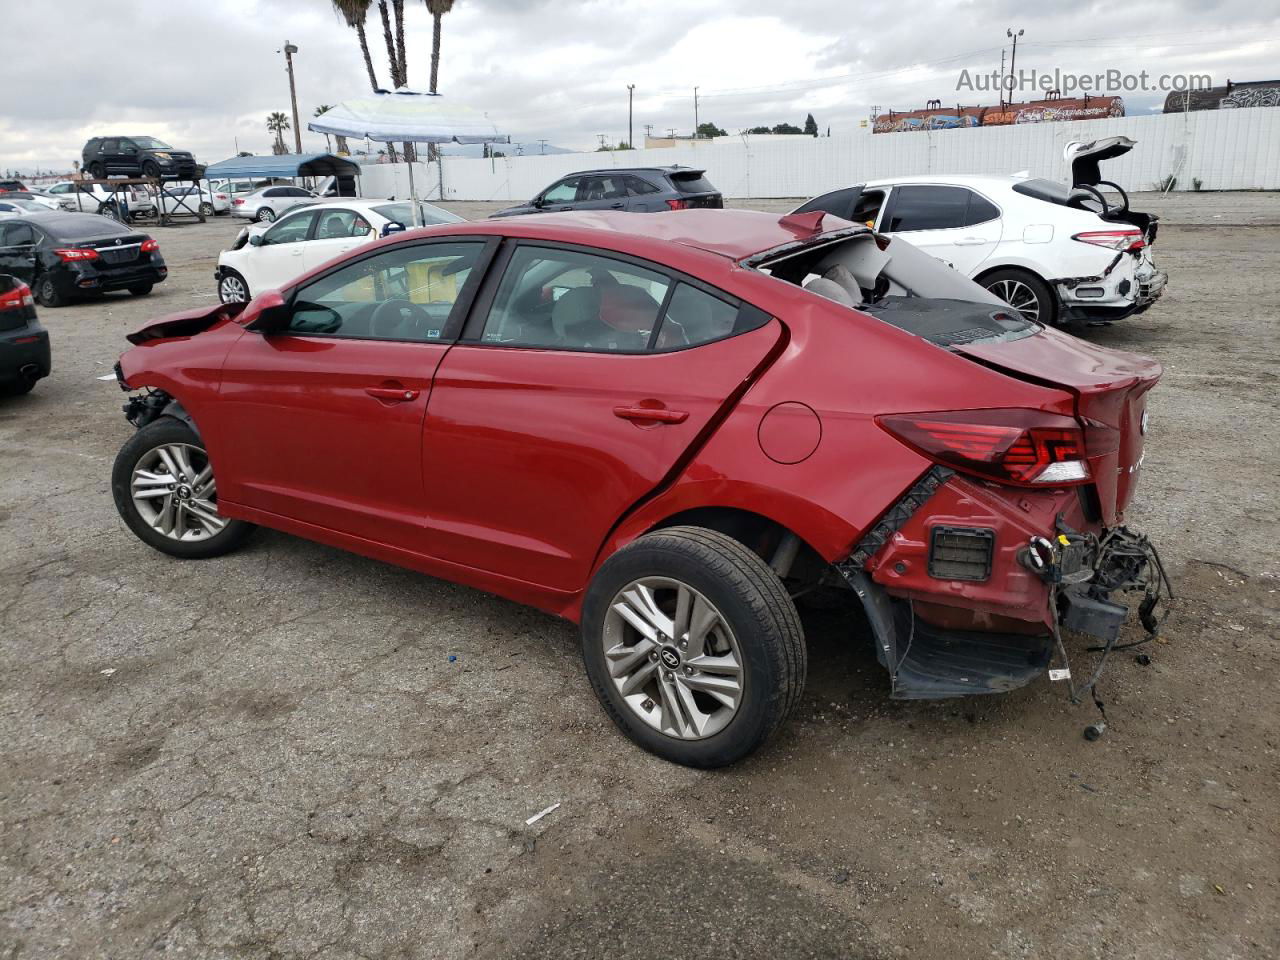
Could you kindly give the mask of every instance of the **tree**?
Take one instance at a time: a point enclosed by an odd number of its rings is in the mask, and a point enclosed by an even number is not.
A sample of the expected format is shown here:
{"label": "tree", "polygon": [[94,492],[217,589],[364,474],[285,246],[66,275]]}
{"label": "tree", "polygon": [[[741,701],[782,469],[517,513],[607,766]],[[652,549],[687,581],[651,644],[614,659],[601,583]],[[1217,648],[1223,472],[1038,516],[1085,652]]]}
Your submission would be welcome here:
{"label": "tree", "polygon": [[[337,148],[339,153],[345,154],[349,153],[348,145],[345,136],[335,134],[334,137],[337,143]],[[313,115],[318,117],[332,109],[334,105],[328,104],[321,104],[315,108]],[[327,148],[330,144],[330,135],[325,133]]]}
{"label": "tree", "polygon": [[289,129],[291,125],[288,117],[284,112],[277,111],[269,114],[266,120],[266,125],[268,130],[275,133],[276,140],[273,149],[273,154],[280,155],[288,152],[283,137],[284,131]]}
{"label": "tree", "polygon": [[372,90],[376,91],[379,87],[372,61],[364,26],[372,0],[333,0],[333,6],[349,27],[356,31],[368,74]]}
{"label": "tree", "polygon": [[805,132],[799,127],[785,122],[775,125],[770,132],[774,134],[801,134]]}
{"label": "tree", "polygon": [[702,138],[722,137],[728,135],[724,129],[717,127],[713,122],[703,122],[698,125],[695,131],[695,136]]}
{"label": "tree", "polygon": [[806,117],[803,129],[803,133],[814,137],[818,137],[818,127],[815,119],[810,112]]}
{"label": "tree", "polygon": [[433,32],[429,91],[433,94],[438,93],[438,73],[440,54],[442,20],[443,16],[450,12],[454,5],[454,0],[424,0],[433,20]]}
{"label": "tree", "polygon": [[750,135],[770,134],[771,132],[770,128],[766,126],[756,126],[747,129],[745,132]]}

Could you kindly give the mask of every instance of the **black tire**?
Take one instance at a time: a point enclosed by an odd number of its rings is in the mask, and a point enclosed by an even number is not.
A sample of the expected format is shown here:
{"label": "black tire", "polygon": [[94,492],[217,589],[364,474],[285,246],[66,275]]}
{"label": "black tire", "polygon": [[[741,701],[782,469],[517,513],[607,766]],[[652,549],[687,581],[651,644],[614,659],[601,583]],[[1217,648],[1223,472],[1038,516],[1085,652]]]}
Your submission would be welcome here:
{"label": "black tire", "polygon": [[117,509],[125,523],[140,540],[159,551],[182,559],[203,559],[223,555],[237,548],[255,531],[256,525],[230,518],[220,532],[198,540],[179,540],[162,533],[150,524],[140,512],[131,492],[134,469],[157,448],[169,444],[182,444],[203,452],[203,444],[195,432],[185,423],[174,418],[163,416],[136,432],[122,447],[114,462],[111,479],[113,496]]}
{"label": "black tire", "polygon": [[60,293],[54,280],[48,276],[43,276],[35,282],[34,297],[41,306],[52,308],[60,307],[66,303],[66,297]]}
{"label": "black tire", "polygon": [[[734,763],[756,750],[782,725],[796,705],[805,686],[807,654],[799,615],[780,579],[764,561],[739,542],[716,531],[697,527],[670,527],[642,537],[608,558],[592,581],[585,597],[582,624],[582,645],[586,671],[601,704],[619,729],[638,745],[667,760],[692,767],[713,768]],[[674,578],[694,589],[715,606],[735,636],[742,662],[741,697],[735,713],[722,730],[702,739],[683,739],[663,733],[641,720],[617,689],[606,662],[603,639],[609,607],[620,590],[643,577]]]}
{"label": "black tire", "polygon": [[1040,278],[1029,271],[1016,268],[1003,268],[992,271],[981,279],[981,285],[1001,299],[1005,299],[1005,291],[1018,291],[1019,285],[1034,295],[1036,303],[1036,315],[1032,315],[1029,310],[1020,311],[1028,318],[1049,326],[1057,325],[1057,299],[1050,287]]}
{"label": "black tire", "polygon": [[88,171],[91,178],[96,180],[105,179],[105,169],[102,163],[95,161],[88,166]]}
{"label": "black tire", "polygon": [[4,384],[0,384],[0,396],[20,396],[30,393],[34,388],[37,381],[33,380],[21,379],[22,380],[12,381]]}
{"label": "black tire", "polygon": [[212,203],[204,202],[199,205],[198,211],[201,216],[208,217],[214,215],[215,211]]}
{"label": "black tire", "polygon": [[263,223],[273,222],[276,218],[275,211],[270,207],[263,206],[256,213],[255,218],[258,222]]}
{"label": "black tire", "polygon": [[150,283],[146,283],[128,287],[129,293],[135,296],[145,296],[150,294],[153,290],[154,284]]}
{"label": "black tire", "polygon": [[160,180],[162,176],[159,165],[154,161],[147,160],[141,165],[141,173],[143,177]]}
{"label": "black tire", "polygon": [[[243,276],[233,269],[224,268],[218,283],[218,295],[222,303],[247,302],[253,297]],[[237,283],[242,293],[237,294],[236,289]]]}

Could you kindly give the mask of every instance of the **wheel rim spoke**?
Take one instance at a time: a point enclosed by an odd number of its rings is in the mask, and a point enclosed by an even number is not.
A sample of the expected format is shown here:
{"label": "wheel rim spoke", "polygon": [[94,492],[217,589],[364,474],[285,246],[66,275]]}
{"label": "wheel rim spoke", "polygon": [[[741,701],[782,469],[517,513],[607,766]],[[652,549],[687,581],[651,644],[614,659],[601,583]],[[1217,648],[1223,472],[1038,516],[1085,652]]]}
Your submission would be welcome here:
{"label": "wheel rim spoke", "polygon": [[719,733],[732,720],[741,704],[744,687],[743,661],[731,627],[713,603],[687,583],[665,577],[646,577],[625,585],[615,596],[605,616],[603,650],[605,664],[615,688],[633,714],[654,730],[676,739],[700,739]]}
{"label": "wheel rim spoke", "polygon": [[230,522],[219,514],[216,499],[216,481],[204,450],[192,444],[171,443],[159,446],[147,452],[136,463],[131,480],[131,495],[135,508],[142,520],[166,538],[182,541],[202,540],[220,533]]}

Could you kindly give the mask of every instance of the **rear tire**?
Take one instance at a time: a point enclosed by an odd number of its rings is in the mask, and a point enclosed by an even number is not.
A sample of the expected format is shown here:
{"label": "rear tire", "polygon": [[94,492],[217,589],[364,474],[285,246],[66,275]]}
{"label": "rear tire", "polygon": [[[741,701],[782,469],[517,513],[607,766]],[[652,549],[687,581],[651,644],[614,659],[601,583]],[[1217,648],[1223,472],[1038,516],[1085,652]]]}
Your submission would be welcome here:
{"label": "rear tire", "polygon": [[213,205],[207,202],[199,204],[198,211],[201,216],[208,217],[213,216],[215,212]]}
{"label": "rear tire", "polygon": [[261,207],[256,214],[256,221],[264,223],[271,222],[276,219],[275,211],[269,207]]}
{"label": "rear tire", "polygon": [[982,278],[981,283],[986,289],[1016,309],[1026,318],[1050,326],[1057,325],[1057,300],[1052,290],[1042,279],[1028,271],[1015,268],[1004,268],[993,271]]}
{"label": "rear tire", "polygon": [[[674,763],[710,769],[734,763],[760,747],[788,717],[801,697],[807,669],[807,653],[798,613],[780,579],[763,560],[733,538],[701,527],[673,527],[650,533],[612,555],[594,576],[583,604],[582,638],[585,667],[602,706],[620,730],[641,747]],[[688,603],[683,626],[679,608]],[[638,620],[635,611],[654,611]]]}
{"label": "rear tire", "polygon": [[150,294],[153,290],[154,284],[150,283],[140,284],[128,287],[129,293],[135,296],[145,296]]}
{"label": "rear tire", "polygon": [[59,291],[56,284],[51,277],[45,276],[36,281],[34,295],[36,300],[42,306],[50,308],[60,307],[65,304],[66,299]]}
{"label": "rear tire", "polygon": [[220,556],[240,546],[257,528],[251,523],[219,516],[216,510],[216,483],[201,440],[192,428],[177,419],[163,416],[139,430],[123,445],[115,460],[111,477],[113,497],[122,519],[141,541],[161,552],[184,559],[202,559]]}
{"label": "rear tire", "polygon": [[0,396],[20,396],[31,392],[36,384],[37,380],[29,380],[24,379],[0,385]]}

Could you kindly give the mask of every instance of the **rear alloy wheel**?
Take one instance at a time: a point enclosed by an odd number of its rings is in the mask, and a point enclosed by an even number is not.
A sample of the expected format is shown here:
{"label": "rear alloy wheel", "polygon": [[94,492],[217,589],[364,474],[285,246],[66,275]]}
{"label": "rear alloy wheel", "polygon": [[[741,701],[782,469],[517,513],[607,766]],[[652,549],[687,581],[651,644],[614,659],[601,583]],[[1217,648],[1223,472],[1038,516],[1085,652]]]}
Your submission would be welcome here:
{"label": "rear alloy wheel", "polygon": [[582,629],[584,661],[598,698],[617,726],[640,746],[673,762],[698,767],[717,767],[735,762],[758,748],[786,720],[804,686],[807,656],[797,611],[780,580],[765,562],[739,542],[717,532],[697,527],[673,527],[648,534],[609,557],[591,583],[584,606]]}
{"label": "rear alloy wheel", "polygon": [[982,285],[1029,320],[1047,325],[1054,325],[1056,321],[1056,306],[1051,289],[1039,278],[1028,272],[1015,269],[995,270],[982,279]]}
{"label": "rear alloy wheel", "polygon": [[257,211],[256,218],[258,222],[271,222],[275,220],[276,216],[275,211],[269,207],[262,207]]}
{"label": "rear alloy wheel", "polygon": [[102,203],[96,213],[111,220],[119,222],[122,219],[120,213],[114,203]]}
{"label": "rear alloy wheel", "polygon": [[45,307],[54,308],[62,306],[65,302],[65,297],[59,292],[56,284],[51,277],[45,276],[36,283],[34,295],[39,304]]}
{"label": "rear alloy wheel", "polygon": [[222,516],[218,511],[216,482],[209,459],[197,434],[184,422],[163,416],[135,433],[119,451],[112,472],[112,492],[119,514],[138,537],[156,550],[182,558],[199,559],[222,555],[240,545],[255,529],[254,525]]}
{"label": "rear alloy wheel", "polygon": [[240,274],[232,270],[225,270],[218,284],[218,291],[221,303],[231,303],[248,302],[250,296],[246,281]]}
{"label": "rear alloy wheel", "polygon": [[208,202],[203,202],[198,206],[198,211],[201,216],[208,217],[213,216],[215,212],[213,205]]}

